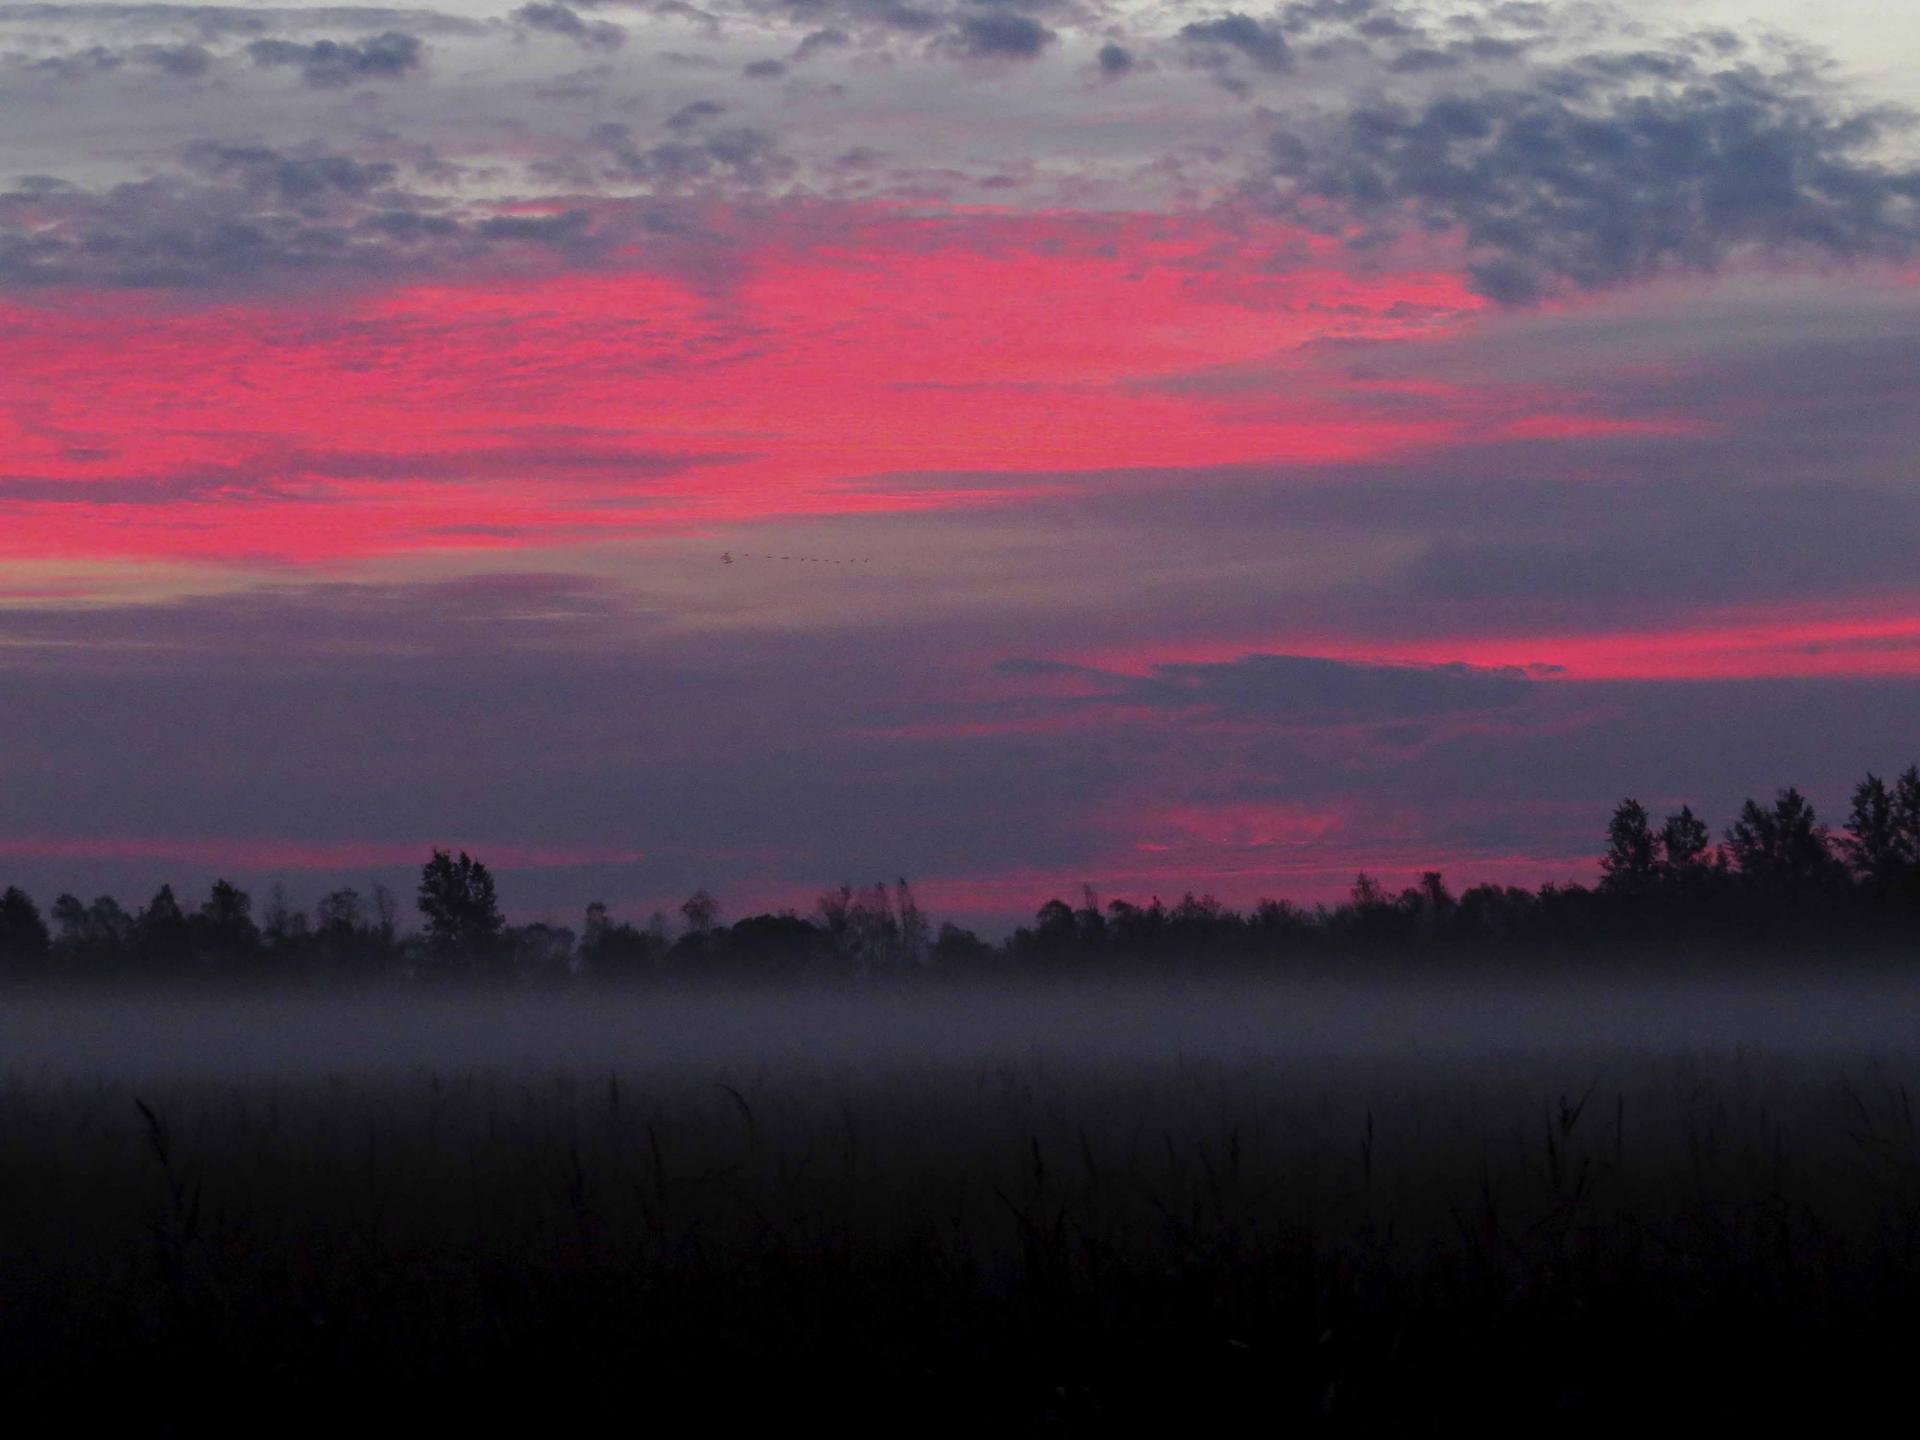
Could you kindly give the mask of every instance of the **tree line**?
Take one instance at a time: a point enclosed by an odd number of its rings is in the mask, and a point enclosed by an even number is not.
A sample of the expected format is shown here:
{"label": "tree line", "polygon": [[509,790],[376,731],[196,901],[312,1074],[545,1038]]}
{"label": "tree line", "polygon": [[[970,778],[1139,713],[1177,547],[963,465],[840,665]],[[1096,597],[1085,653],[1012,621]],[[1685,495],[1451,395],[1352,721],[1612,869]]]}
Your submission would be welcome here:
{"label": "tree line", "polygon": [[402,932],[396,898],[384,887],[332,890],[309,911],[293,906],[277,885],[258,916],[251,895],[222,879],[191,909],[165,884],[136,912],[103,895],[90,902],[62,893],[46,913],[18,886],[0,892],[0,967],[12,975],[298,974],[507,977],[548,981],[801,966],[860,973],[1136,960],[1270,959],[1293,955],[1662,943],[1838,943],[1907,946],[1920,939],[1920,766],[1889,782],[1871,773],[1854,788],[1845,824],[1836,835],[1797,788],[1781,789],[1769,804],[1748,799],[1718,840],[1688,805],[1656,822],[1639,800],[1622,799],[1608,822],[1597,884],[1477,885],[1455,895],[1437,870],[1395,892],[1362,872],[1344,903],[1309,907],[1268,899],[1243,912],[1191,892],[1175,904],[1101,900],[1089,886],[1076,905],[1055,897],[998,945],[952,923],[933,926],[905,881],[829,890],[806,916],[792,909],[723,923],[719,902],[702,888],[680,905],[677,920],[657,910],[643,926],[615,918],[600,901],[588,905],[580,927],[506,922],[488,866],[467,854],[433,850],[414,895],[421,928]]}

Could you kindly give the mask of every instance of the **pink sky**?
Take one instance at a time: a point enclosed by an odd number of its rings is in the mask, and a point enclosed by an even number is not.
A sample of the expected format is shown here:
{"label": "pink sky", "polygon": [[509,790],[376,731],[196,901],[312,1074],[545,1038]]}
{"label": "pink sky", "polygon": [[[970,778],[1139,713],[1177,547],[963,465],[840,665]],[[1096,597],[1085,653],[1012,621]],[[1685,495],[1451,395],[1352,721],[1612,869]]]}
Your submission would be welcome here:
{"label": "pink sky", "polygon": [[157,6],[110,33],[79,7],[27,30],[0,19],[0,529],[0,870],[42,889],[198,883],[226,871],[303,887],[404,871],[434,842],[485,848],[517,909],[566,915],[595,896],[639,910],[708,884],[739,909],[905,872],[940,906],[987,919],[1023,914],[1054,890],[1331,897],[1360,869],[1532,882],[1585,876],[1608,808],[1623,794],[1720,811],[1790,781],[1831,807],[1858,772],[1908,764],[1920,674],[1917,172],[1869,77],[1812,78],[1774,46],[1706,27],[1534,26],[1523,7],[1262,10],[1221,29],[1173,7],[1033,9],[1030,28],[970,28],[966,0],[928,7],[918,30],[847,0],[798,22],[763,6],[721,7],[710,26],[623,10],[579,42],[474,10],[421,11],[418,63],[335,72],[374,25],[345,11],[286,12],[287,39],[336,39],[335,69],[254,63],[244,45]]}

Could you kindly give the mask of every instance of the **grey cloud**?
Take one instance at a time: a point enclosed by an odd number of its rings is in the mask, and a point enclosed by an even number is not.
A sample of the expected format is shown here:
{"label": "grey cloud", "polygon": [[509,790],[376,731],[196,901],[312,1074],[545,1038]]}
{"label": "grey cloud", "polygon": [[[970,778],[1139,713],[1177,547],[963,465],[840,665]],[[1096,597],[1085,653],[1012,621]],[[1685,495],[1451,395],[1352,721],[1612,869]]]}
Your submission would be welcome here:
{"label": "grey cloud", "polygon": [[1500,301],[1524,305],[1562,288],[1603,289],[1677,270],[1712,271],[1743,250],[1844,260],[1912,255],[1920,244],[1920,171],[1887,164],[1878,157],[1900,118],[1881,112],[1846,110],[1790,70],[1769,75],[1744,67],[1664,84],[1662,67],[1630,56],[1579,62],[1545,74],[1535,88],[1460,91],[1414,105],[1389,101],[1362,107],[1329,127],[1278,127],[1269,143],[1274,173],[1288,185],[1281,207],[1331,201],[1371,227],[1356,239],[1367,246],[1403,229],[1463,233],[1474,288]]}
{"label": "grey cloud", "polygon": [[[713,184],[737,185],[752,189],[764,188],[792,174],[796,167],[769,133],[754,127],[699,129],[699,133],[651,144],[641,143],[628,126],[611,124],[596,128],[593,140],[611,157],[613,173],[622,179],[643,181],[669,191]],[[684,136],[724,109],[709,102],[696,102],[675,118],[704,106],[700,114],[677,127]]]}
{"label": "grey cloud", "polygon": [[107,25],[130,30],[190,31],[204,39],[300,30],[381,31],[404,27],[407,31],[474,35],[485,33],[486,23],[468,17],[424,8],[321,6],[220,6],[131,3],[46,3],[38,4],[0,4],[0,24],[36,24],[58,29],[74,25]]}
{"label": "grey cloud", "polygon": [[1393,9],[1377,0],[1293,0],[1279,10],[1280,21],[1288,30],[1307,30],[1324,23],[1335,23],[1365,27],[1384,25],[1400,26],[1405,23]]}
{"label": "grey cloud", "polygon": [[912,35],[927,35],[941,29],[945,22],[942,15],[934,10],[906,3],[902,0],[768,0],[764,7],[767,13],[792,22],[816,26],[815,33],[824,28],[819,22],[866,27]]}
{"label": "grey cloud", "polygon": [[783,77],[789,72],[786,63],[776,59],[763,59],[747,63],[742,68],[741,74],[748,79],[778,79]]}
{"label": "grey cloud", "polygon": [[512,18],[519,26],[562,36],[588,48],[611,49],[623,46],[628,36],[619,25],[604,21],[588,21],[567,5],[537,0],[512,12]]}
{"label": "grey cloud", "polygon": [[360,42],[321,41],[302,43],[278,39],[260,39],[247,47],[256,67],[298,67],[305,83],[322,88],[340,87],[363,82],[398,80],[422,68],[424,45],[416,36],[398,31],[387,31]]}
{"label": "grey cloud", "polygon": [[264,194],[282,202],[301,203],[332,195],[362,198],[395,183],[400,168],[390,162],[366,162],[338,152],[287,153],[260,146],[241,146],[204,142],[189,148],[185,158],[190,167],[209,176],[238,180],[250,193]]}
{"label": "grey cloud", "polygon": [[1102,47],[1098,54],[1098,62],[1103,75],[1109,78],[1118,78],[1132,72],[1136,67],[1136,58],[1130,50],[1116,43],[1108,43]]}
{"label": "grey cloud", "polygon": [[982,14],[961,16],[954,30],[954,46],[961,53],[974,58],[1003,58],[1026,59],[1035,57],[1057,38],[1052,30],[1028,16],[995,10]]}
{"label": "grey cloud", "polygon": [[666,129],[676,133],[683,133],[698,128],[725,113],[727,106],[719,102],[704,99],[691,102],[680,107],[666,120]]}
{"label": "grey cloud", "polygon": [[214,56],[204,47],[193,43],[173,46],[156,45],[136,47],[132,54],[136,61],[178,78],[193,78],[204,74],[211,68]]}
{"label": "grey cloud", "polygon": [[1144,678],[1123,677],[1115,695],[1126,702],[1182,711],[1197,710],[1223,716],[1311,724],[1394,721],[1505,708],[1524,699],[1536,677],[1518,669],[1476,667],[1463,664],[1424,665],[1359,663],[1305,655],[1251,654],[1231,662],[1159,664]]}
{"label": "grey cloud", "polygon": [[1455,69],[1461,64],[1460,58],[1452,52],[1425,47],[1418,47],[1401,52],[1389,64],[1389,69],[1395,74],[1414,74]]}
{"label": "grey cloud", "polygon": [[74,51],[33,59],[22,56],[0,56],[0,64],[7,64],[28,74],[60,80],[80,80],[117,70],[126,62],[122,54],[97,45]]}
{"label": "grey cloud", "polygon": [[1281,73],[1292,67],[1292,57],[1284,34],[1276,24],[1259,21],[1241,12],[1231,12],[1215,19],[1188,23],[1179,30],[1180,38],[1191,47],[1198,63],[1217,68],[1226,64],[1231,53],[1238,54],[1258,69],[1270,73]]}
{"label": "grey cloud", "polygon": [[847,48],[852,42],[851,36],[844,30],[837,27],[826,27],[810,32],[802,38],[795,51],[795,59],[807,59],[825,50]]}
{"label": "grey cloud", "polygon": [[417,189],[424,177],[389,161],[367,161],[337,152],[204,143],[188,148],[179,167],[149,179],[92,190],[44,177],[0,192],[0,286],[97,285],[122,287],[233,286],[266,279],[403,273],[450,264],[481,262],[527,244],[584,263],[595,252],[595,236],[577,211],[547,216],[499,216],[460,210]]}

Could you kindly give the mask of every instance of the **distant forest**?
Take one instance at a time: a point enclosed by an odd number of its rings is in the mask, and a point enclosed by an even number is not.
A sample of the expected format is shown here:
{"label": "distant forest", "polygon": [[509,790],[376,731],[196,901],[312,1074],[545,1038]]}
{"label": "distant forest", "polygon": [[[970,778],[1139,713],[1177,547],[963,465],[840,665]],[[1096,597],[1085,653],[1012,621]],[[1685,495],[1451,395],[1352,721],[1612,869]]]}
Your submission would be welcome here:
{"label": "distant forest", "polygon": [[229,976],[398,977],[468,976],[543,981],[793,969],[862,974],[928,969],[1041,968],[1128,962],[1275,961],[1318,954],[1463,953],[1630,946],[1845,946],[1906,949],[1920,942],[1920,767],[1911,766],[1891,784],[1872,774],[1855,786],[1845,827],[1835,835],[1797,788],[1781,789],[1769,805],[1749,799],[1718,841],[1688,806],[1656,823],[1636,799],[1621,800],[1608,823],[1597,886],[1547,883],[1536,890],[1481,884],[1454,895],[1438,870],[1396,893],[1362,872],[1344,903],[1327,907],[1267,899],[1242,912],[1190,891],[1176,903],[1101,902],[1089,886],[1076,906],[1056,897],[1039,906],[1033,921],[996,945],[954,924],[932,925],[905,880],[825,892],[811,912],[760,913],[724,924],[719,902],[702,888],[679,906],[676,920],[657,910],[643,927],[615,918],[601,902],[587,905],[581,927],[506,923],[488,866],[467,854],[435,850],[422,869],[415,900],[421,927],[403,930],[398,899],[384,887],[333,890],[309,912],[291,905],[278,885],[258,914],[252,896],[223,879],[191,910],[166,884],[137,912],[110,897],[59,896],[46,913],[17,886],[0,893],[0,966],[12,978]]}

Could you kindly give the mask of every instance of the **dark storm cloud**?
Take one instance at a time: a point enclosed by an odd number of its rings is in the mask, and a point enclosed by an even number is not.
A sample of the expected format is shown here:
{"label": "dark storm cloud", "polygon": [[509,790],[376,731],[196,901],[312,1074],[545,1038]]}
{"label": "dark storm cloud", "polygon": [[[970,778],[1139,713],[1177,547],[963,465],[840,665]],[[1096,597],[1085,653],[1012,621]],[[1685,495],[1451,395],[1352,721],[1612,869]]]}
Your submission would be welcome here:
{"label": "dark storm cloud", "polygon": [[1273,173],[1285,183],[1281,206],[1311,222],[1324,201],[1371,227],[1358,241],[1369,246],[1400,231],[1458,232],[1466,243],[1473,286],[1492,299],[1524,305],[1561,289],[1600,290],[1674,271],[1711,271],[1748,248],[1777,256],[1848,260],[1911,256],[1920,245],[1920,171],[1879,158],[1904,121],[1891,113],[1851,109],[1795,70],[1701,69],[1684,57],[1597,57],[1540,73],[1530,86],[1465,89],[1420,101],[1373,102],[1320,126],[1280,125],[1269,142]]}
{"label": "dark storm cloud", "polygon": [[328,89],[365,82],[398,80],[422,69],[425,45],[415,36],[401,31],[387,31],[360,42],[323,40],[307,43],[267,38],[250,44],[246,50],[255,65],[263,68],[296,67],[307,84]]}
{"label": "dark storm cloud", "polygon": [[611,49],[623,46],[628,36],[621,27],[610,22],[585,20],[577,11],[559,3],[529,3],[512,12],[512,20],[522,27],[563,36],[587,48]]}

